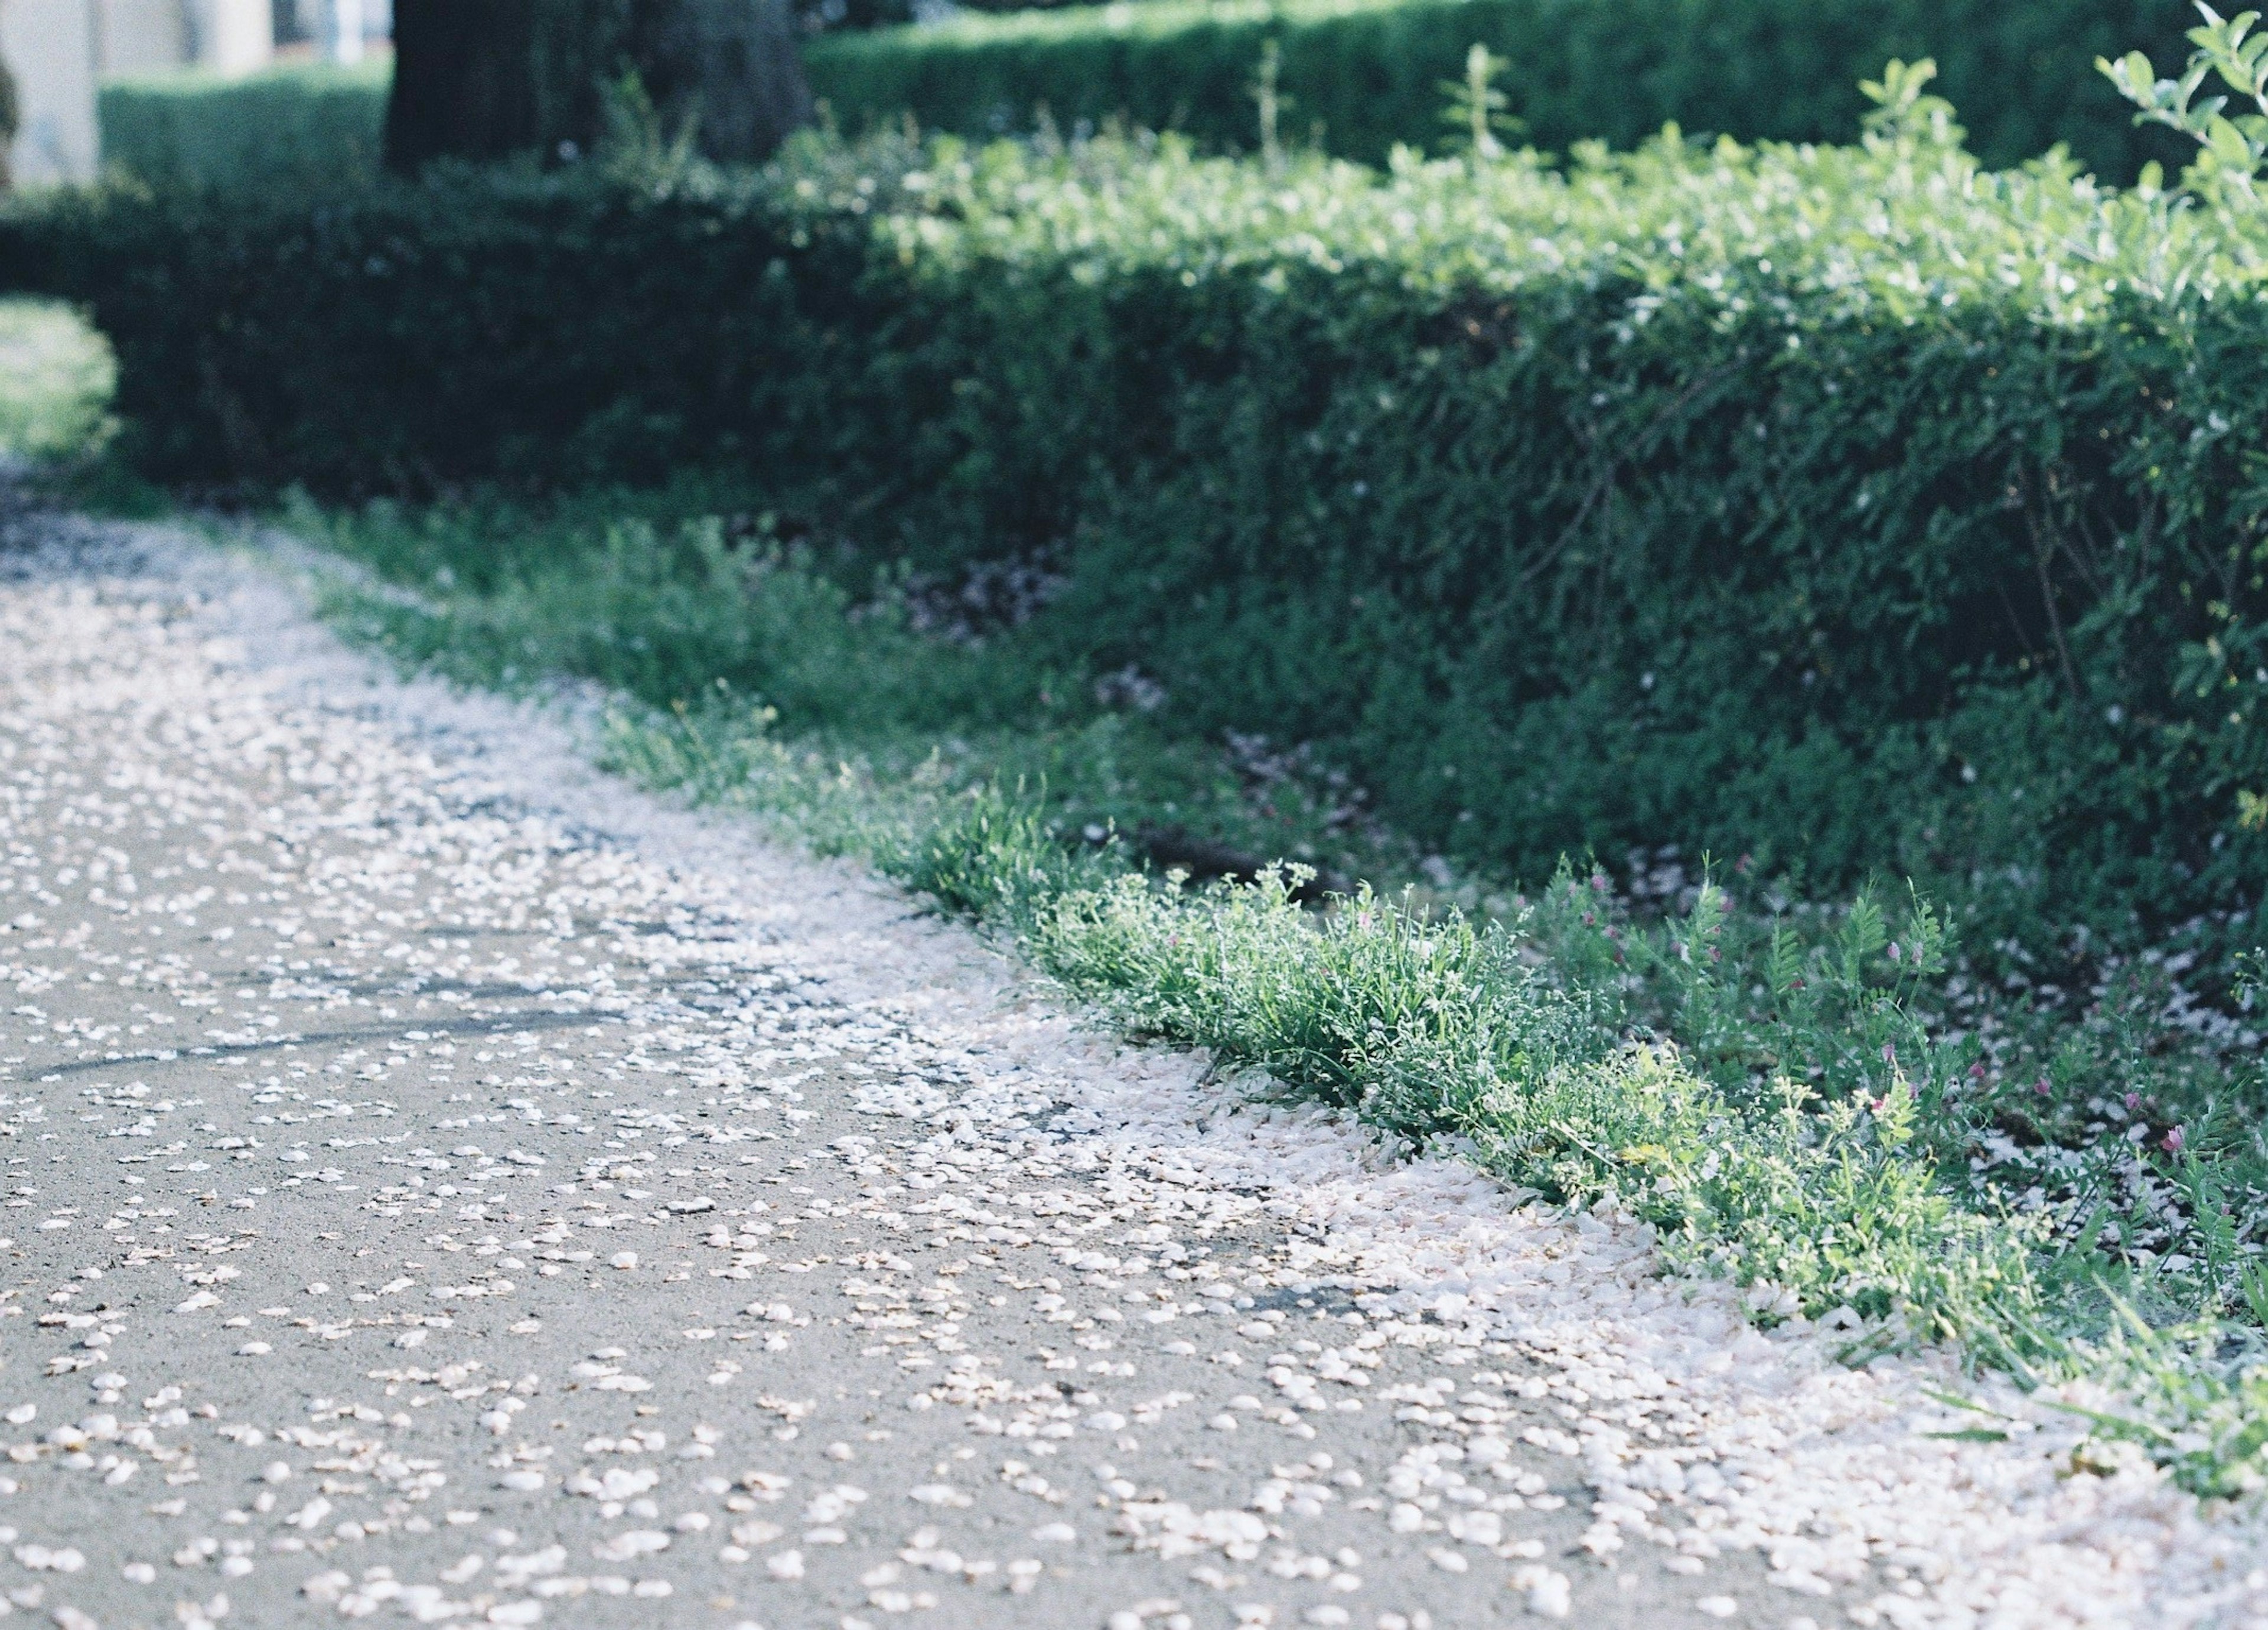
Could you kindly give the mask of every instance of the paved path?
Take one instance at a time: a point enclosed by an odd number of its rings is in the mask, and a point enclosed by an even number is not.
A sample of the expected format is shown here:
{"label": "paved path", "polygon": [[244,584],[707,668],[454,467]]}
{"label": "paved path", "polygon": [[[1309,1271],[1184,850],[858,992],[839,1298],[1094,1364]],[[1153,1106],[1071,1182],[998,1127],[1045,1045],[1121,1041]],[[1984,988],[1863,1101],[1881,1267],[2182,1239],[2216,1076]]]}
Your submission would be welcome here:
{"label": "paved path", "polygon": [[[1641,1231],[1527,1213],[1448,1162],[1380,1169],[1359,1133],[1324,1117],[1249,1110],[1184,1058],[1110,1047],[1028,997],[992,955],[873,885],[640,797],[581,770],[561,733],[499,704],[391,682],[330,645],[278,590],[188,550],[18,516],[0,593],[0,1591],[57,1626],[301,1625],[336,1617],[501,1624],[816,1626],[1466,1626],[1543,1615],[1589,1625],[1800,1624],[1881,1592],[1892,1611],[1948,1576],[1926,1546],[1953,1519],[1873,1476],[1909,1428],[1872,1382],[1743,1331],[1726,1295],[1655,1280]],[[1808,1432],[1839,1446],[1808,1483],[1781,1476]]]}

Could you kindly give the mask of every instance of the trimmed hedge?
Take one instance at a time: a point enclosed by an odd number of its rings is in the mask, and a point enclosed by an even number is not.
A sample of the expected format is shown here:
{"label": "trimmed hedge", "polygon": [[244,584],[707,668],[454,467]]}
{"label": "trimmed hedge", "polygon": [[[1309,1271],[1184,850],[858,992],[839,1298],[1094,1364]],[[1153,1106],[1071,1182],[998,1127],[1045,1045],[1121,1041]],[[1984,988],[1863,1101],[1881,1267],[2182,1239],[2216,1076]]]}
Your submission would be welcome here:
{"label": "trimmed hedge", "polygon": [[233,80],[190,71],[114,81],[99,88],[97,108],[103,162],[155,187],[167,188],[225,186],[261,189],[360,185],[376,174],[380,161],[389,67],[379,63],[350,69],[333,67],[286,68]]}
{"label": "trimmed hedge", "polygon": [[1063,129],[1123,116],[1141,128],[1184,131],[1204,145],[1248,151],[1258,145],[1252,88],[1265,41],[1278,43],[1286,138],[1311,136],[1334,155],[1381,163],[1396,142],[1440,148],[1444,82],[1462,79],[1468,48],[1478,41],[1511,62],[1504,85],[1531,141],[1557,152],[1587,138],[1630,148],[1674,120],[1690,131],[1786,140],[1851,141],[1866,106],[1854,87],[1891,58],[1936,60],[1945,92],[1969,116],[1977,151],[1993,165],[2016,164],[2066,142],[2084,165],[2113,180],[2132,179],[2146,159],[2178,152],[2161,134],[2136,131],[2129,108],[2092,68],[2095,57],[2141,47],[2166,67],[2183,62],[2195,10],[2183,0],[1151,0],[1149,4],[961,18],[942,26],[841,34],[814,41],[805,55],[812,84],[849,128],[909,110],[924,128],[980,136],[1027,129],[1042,104]]}
{"label": "trimmed hedge", "polygon": [[456,483],[644,481],[692,462],[752,472],[825,533],[933,568],[1047,550],[1072,586],[1027,633],[1075,672],[1140,666],[1189,729],[1255,728],[1319,744],[1367,780],[1393,819],[1444,848],[1536,875],[1563,850],[1673,841],[1840,886],[1876,867],[1919,877],[2003,933],[2254,908],[2268,870],[2268,311],[2253,291],[2268,225],[2095,188],[2066,168],[1990,174],[1952,145],[1944,110],[1924,101],[1853,150],[1656,144],[1575,166],[1263,167],[1105,141],[1065,151],[801,148],[768,174],[654,188],[600,175],[449,177],[313,208],[92,195],[0,215],[0,276],[86,302],[120,352],[122,407],[150,473],[173,481],[304,482],[326,493],[428,492]]}
{"label": "trimmed hedge", "polygon": [[[980,137],[1031,128],[1042,106],[1064,131],[1122,117],[1144,129],[1181,130],[1208,148],[1244,151],[1258,144],[1251,88],[1266,41],[1280,46],[1285,137],[1376,163],[1398,142],[1438,149],[1445,136],[1443,82],[1461,78],[1468,48],[1481,41],[1512,62],[1505,83],[1530,140],[1559,152],[1587,138],[1628,149],[1675,120],[1686,129],[1757,139],[1850,141],[1865,106],[1854,86],[1893,56],[1938,61],[1945,90],[1971,120],[1974,149],[1994,165],[2014,165],[2065,141],[2084,166],[2114,181],[2132,178],[2145,159],[2184,157],[2168,132],[2139,129],[2092,62],[2140,45],[2167,69],[2187,56],[2183,31],[2195,18],[2186,0],[1144,0],[1139,4],[965,18],[942,26],[843,31],[813,39],[804,49],[811,85],[850,130],[913,115],[924,128]],[[272,185],[374,173],[383,120],[384,69],[292,70],[232,83],[186,75],[107,86],[100,108],[105,157],[154,184]]]}
{"label": "trimmed hedge", "polygon": [[[659,480],[680,462],[743,457],[759,388],[805,365],[811,322],[797,314],[801,291],[783,274],[784,241],[761,216],[727,200],[657,203],[589,170],[553,174],[448,167],[421,186],[381,182],[340,200],[225,193],[148,194],[132,188],[59,195],[0,218],[0,286],[52,291],[86,304],[120,355],[118,407],[135,461],[151,477],[181,483],[306,484],[317,491],[431,493],[462,481]],[[847,283],[857,278],[860,258],[845,244],[835,271]]]}

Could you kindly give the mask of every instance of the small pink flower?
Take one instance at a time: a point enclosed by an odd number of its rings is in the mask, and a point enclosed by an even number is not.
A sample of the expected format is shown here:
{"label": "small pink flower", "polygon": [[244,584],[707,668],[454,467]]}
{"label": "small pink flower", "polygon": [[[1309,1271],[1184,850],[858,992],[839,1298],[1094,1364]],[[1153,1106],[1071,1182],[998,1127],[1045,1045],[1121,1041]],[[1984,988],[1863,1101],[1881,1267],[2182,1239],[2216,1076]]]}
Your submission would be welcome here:
{"label": "small pink flower", "polygon": [[2035,1082],[2034,1090],[2036,1095],[2043,1097],[2051,1095],[2051,1089],[2050,1082],[2045,1078]]}
{"label": "small pink flower", "polygon": [[1895,1066],[1897,1062],[1894,1044],[1886,1043],[1881,1049],[1881,1055],[1885,1062]]}
{"label": "small pink flower", "polygon": [[1895,963],[1902,961],[1902,950],[1900,945],[1893,940],[1888,947],[1888,953],[1889,959]]}
{"label": "small pink flower", "polygon": [[1601,895],[1608,892],[1609,883],[1604,874],[1594,874],[1591,881],[1594,890]]}
{"label": "small pink flower", "polygon": [[2181,1127],[2176,1126],[2165,1134],[2161,1143],[2168,1153],[2176,1154],[2180,1152],[2185,1142],[2183,1132]]}
{"label": "small pink flower", "polygon": [[1984,1065],[1980,1061],[1972,1063],[1968,1071],[1969,1075],[1975,1080],[1981,1081],[1984,1079],[1987,1073]]}
{"label": "small pink flower", "polygon": [[2130,1113],[2139,1110],[2142,1100],[2139,1093],[2128,1092],[2124,1098],[2124,1106]]}

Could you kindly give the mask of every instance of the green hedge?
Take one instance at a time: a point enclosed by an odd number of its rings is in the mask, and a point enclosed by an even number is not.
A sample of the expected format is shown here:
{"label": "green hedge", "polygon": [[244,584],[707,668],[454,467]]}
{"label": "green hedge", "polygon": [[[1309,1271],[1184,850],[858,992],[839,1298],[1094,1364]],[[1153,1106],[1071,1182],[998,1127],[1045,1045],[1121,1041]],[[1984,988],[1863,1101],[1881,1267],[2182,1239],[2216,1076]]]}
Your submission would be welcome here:
{"label": "green hedge", "polygon": [[1512,63],[1504,84],[1533,141],[1558,152],[1587,137],[1629,148],[1674,120],[1688,129],[1756,139],[1851,141],[1865,107],[1854,86],[1891,58],[1937,60],[1945,92],[1968,115],[1977,151],[1995,165],[2022,162],[2061,140],[2100,174],[2124,180],[2173,149],[2133,129],[2128,108],[2091,68],[2096,56],[2142,47],[2168,69],[2184,60],[2194,10],[2181,0],[1155,0],[1151,4],[958,19],[947,25],[840,34],[814,41],[805,53],[812,83],[849,129],[908,109],[927,128],[976,136],[1027,128],[1042,103],[1064,129],[1123,114],[1141,128],[1182,129],[1206,145],[1249,150],[1257,145],[1253,85],[1264,41],[1278,41],[1286,137],[1320,136],[1330,153],[1377,163],[1396,142],[1439,145],[1444,81],[1461,78],[1469,47],[1481,41]]}
{"label": "green hedge", "polygon": [[[851,131],[912,113],[924,128],[976,136],[1029,128],[1042,104],[1064,131],[1123,115],[1143,128],[1182,129],[1208,147],[1250,150],[1257,142],[1251,88],[1264,41],[1279,42],[1285,137],[1376,163],[1398,142],[1436,146],[1444,134],[1442,81],[1460,77],[1469,45],[1483,41],[1512,62],[1505,84],[1532,140],[1553,151],[1592,137],[1629,148],[1669,122],[1748,139],[1851,140],[1864,106],[1854,87],[1891,57],[1933,56],[1988,162],[2014,165],[2063,141],[2098,174],[2131,179],[2145,159],[2177,156],[2164,132],[2139,131],[2092,61],[2141,45],[2167,70],[2185,57],[2186,0],[1145,0],[1141,4],[967,18],[939,26],[843,31],[813,40],[804,52],[813,86]],[[383,68],[296,70],[232,83],[188,75],[123,83],[105,88],[99,110],[106,159],[155,183],[276,184],[372,173],[383,121]]]}
{"label": "green hedge", "polygon": [[2066,170],[1981,173],[1926,104],[1860,150],[1654,146],[1557,174],[1521,164],[1408,166],[1391,174],[1304,161],[1284,172],[1105,141],[1064,152],[803,149],[766,176],[640,187],[600,176],[445,179],[311,208],[94,195],[0,216],[0,275],[86,302],[120,353],[122,409],[148,471],[173,482],[303,483],[330,494],[653,478],[691,463],[751,471],[822,534],[934,568],[1044,550],[1073,586],[1031,631],[1071,672],[1140,667],[1189,729],[1250,728],[1319,745],[1375,788],[1388,814],[1432,844],[1535,875],[1564,850],[1673,841],[1839,887],[1876,867],[1923,878],[2004,933],[2081,918],[2103,928],[2257,904],[2268,868],[2268,749],[2255,718],[2268,682],[2261,537],[2268,505],[2268,312],[2251,291],[2268,229],[2155,198],[2105,195]]}
{"label": "green hedge", "polygon": [[[811,322],[796,315],[799,291],[781,274],[782,242],[762,218],[728,201],[655,204],[595,173],[446,170],[421,187],[381,183],[342,198],[119,188],[52,195],[0,217],[0,287],[48,290],[86,304],[121,355],[117,403],[136,461],[151,477],[188,484],[301,483],[323,492],[430,492],[471,479],[658,481],[682,461],[740,457],[759,392],[803,365]],[[855,277],[858,261],[846,251],[838,275]]]}
{"label": "green hedge", "polygon": [[233,80],[192,71],[114,81],[99,88],[98,114],[103,162],[158,187],[234,186],[257,188],[326,187],[364,182],[374,175],[380,159],[388,69],[382,63],[353,69],[323,67],[284,69]]}

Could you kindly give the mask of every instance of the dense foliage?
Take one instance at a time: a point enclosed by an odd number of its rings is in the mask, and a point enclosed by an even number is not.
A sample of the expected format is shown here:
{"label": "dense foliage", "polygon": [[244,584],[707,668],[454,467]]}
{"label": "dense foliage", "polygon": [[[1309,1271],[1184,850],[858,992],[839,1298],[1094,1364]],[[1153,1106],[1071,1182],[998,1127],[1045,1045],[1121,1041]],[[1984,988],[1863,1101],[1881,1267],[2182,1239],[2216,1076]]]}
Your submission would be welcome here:
{"label": "dense foliage", "polygon": [[1587,137],[1631,147],[1675,120],[1690,130],[1762,139],[1850,141],[1865,108],[1853,86],[1890,57],[1934,57],[1989,162],[2012,165],[2065,141],[2083,164],[2110,178],[2131,179],[2145,158],[2174,151],[2134,131],[2117,95],[2090,71],[2095,56],[2141,46],[2169,63],[2185,55],[2181,30],[2195,15],[2181,0],[1164,0],[1153,4],[1043,11],[827,38],[806,53],[812,84],[849,128],[909,110],[924,127],[977,136],[1029,127],[1040,107],[1064,129],[1122,116],[1144,128],[1179,129],[1205,145],[1251,151],[1261,145],[1253,92],[1266,50],[1278,52],[1282,136],[1366,162],[1382,162],[1395,143],[1442,146],[1441,85],[1458,77],[1475,42],[1510,62],[1504,85],[1530,140],[1556,151]]}
{"label": "dense foliage", "polygon": [[[457,169],[421,186],[381,185],[345,199],[312,203],[303,194],[151,193],[129,187],[28,201],[8,225],[0,284],[59,290],[88,304],[121,357],[119,405],[142,469],[166,482],[304,482],[318,490],[423,490],[484,477],[646,479],[690,458],[726,458],[762,427],[761,394],[799,390],[815,322],[800,319],[780,225],[744,195],[656,199],[588,170],[556,175]],[[852,235],[830,240],[837,279],[852,279],[864,254]],[[849,321],[848,291],[821,321]]]}
{"label": "dense foliage", "polygon": [[2111,195],[2057,164],[1993,174],[1962,152],[1945,109],[1900,73],[1865,144],[1822,150],[1660,142],[1625,158],[1587,151],[1563,174],[1528,160],[1403,162],[1384,174],[1312,160],[1243,165],[1111,141],[1061,151],[810,144],[763,177],[466,175],[311,209],[96,194],[18,212],[0,232],[8,275],[86,301],[121,352],[121,404],[150,472],[170,480],[300,481],[337,493],[501,479],[644,479],[691,461],[757,471],[828,534],[948,572],[981,559],[1046,557],[1070,584],[1035,626],[1068,668],[1139,672],[1188,729],[1261,728],[1317,744],[1376,788],[1390,817],[1450,852],[1535,876],[1565,850],[1673,841],[1837,886],[1882,867],[1926,880],[1997,936],[2252,907],[2268,864],[2268,763],[2252,716],[2268,686],[2258,542],[2264,370],[2254,220],[2144,191]]}

